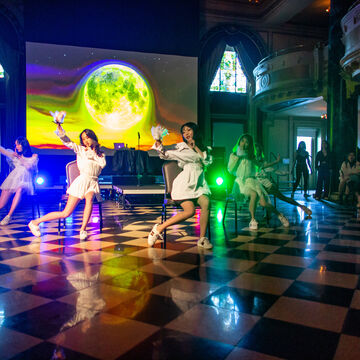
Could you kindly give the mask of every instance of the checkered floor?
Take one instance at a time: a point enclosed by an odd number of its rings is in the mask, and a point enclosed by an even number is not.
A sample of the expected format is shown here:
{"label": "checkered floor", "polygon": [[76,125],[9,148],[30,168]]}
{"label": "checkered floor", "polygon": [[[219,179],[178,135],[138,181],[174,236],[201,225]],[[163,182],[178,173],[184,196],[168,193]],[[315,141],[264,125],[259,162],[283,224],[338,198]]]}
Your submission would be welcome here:
{"label": "checkered floor", "polygon": [[[203,251],[196,247],[199,231],[199,216],[169,230],[167,249],[147,247],[147,234],[159,217],[160,207],[138,207],[131,211],[118,209],[111,200],[104,203],[104,230],[99,234],[99,215],[95,207],[89,227],[91,237],[86,241],[80,241],[78,232],[81,222],[81,208],[66,221],[66,227],[58,234],[56,222],[44,224],[41,241],[30,234],[26,226],[31,217],[31,212],[18,213],[10,224],[0,228],[0,359],[174,359],[360,359],[360,224],[353,210],[330,203],[308,200],[314,218],[307,221],[301,211],[279,201],[278,206],[289,218],[292,227],[284,229],[276,218],[272,218],[268,226],[264,221],[258,231],[251,233],[247,227],[249,219],[245,209],[239,220],[239,233],[235,235],[233,210],[227,214],[225,231],[221,223],[223,203],[213,204],[211,232],[214,251]],[[260,209],[256,217],[261,218],[263,214]],[[52,210],[48,205],[41,212]]]}

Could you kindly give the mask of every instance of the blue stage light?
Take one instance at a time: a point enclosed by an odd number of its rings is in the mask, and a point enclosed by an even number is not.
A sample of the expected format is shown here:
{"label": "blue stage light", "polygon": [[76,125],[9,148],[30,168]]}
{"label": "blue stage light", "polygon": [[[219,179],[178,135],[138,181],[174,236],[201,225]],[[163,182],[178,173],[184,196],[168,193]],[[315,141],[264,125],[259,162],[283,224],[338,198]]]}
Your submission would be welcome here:
{"label": "blue stage light", "polygon": [[45,181],[45,179],[43,177],[39,176],[36,178],[36,183],[39,185],[43,185]]}

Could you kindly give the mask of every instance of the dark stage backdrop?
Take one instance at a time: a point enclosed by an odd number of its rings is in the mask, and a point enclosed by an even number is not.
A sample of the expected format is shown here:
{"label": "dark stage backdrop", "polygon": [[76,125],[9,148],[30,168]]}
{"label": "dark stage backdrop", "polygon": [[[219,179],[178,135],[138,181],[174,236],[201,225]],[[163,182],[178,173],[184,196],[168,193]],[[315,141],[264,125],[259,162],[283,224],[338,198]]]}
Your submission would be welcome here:
{"label": "dark stage backdrop", "polygon": [[198,56],[199,44],[199,0],[88,0],[30,0],[24,2],[25,8],[25,41],[103,48],[188,56]]}

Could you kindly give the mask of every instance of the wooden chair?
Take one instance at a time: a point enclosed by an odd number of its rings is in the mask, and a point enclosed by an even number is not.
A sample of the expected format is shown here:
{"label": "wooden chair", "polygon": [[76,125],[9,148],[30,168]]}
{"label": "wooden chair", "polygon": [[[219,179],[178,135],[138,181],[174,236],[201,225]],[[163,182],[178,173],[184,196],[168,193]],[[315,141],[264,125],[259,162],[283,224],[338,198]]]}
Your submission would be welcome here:
{"label": "wooden chair", "polygon": [[[171,199],[171,194],[173,182],[174,180],[182,170],[178,165],[176,161],[166,161],[162,167],[162,171],[165,184],[165,192],[164,201],[162,207],[162,222],[167,221],[167,209],[169,206],[173,207],[180,208],[177,202]],[[210,225],[210,214],[207,228],[209,241],[210,239],[211,241]],[[164,248],[166,248],[166,228],[163,232]]]}
{"label": "wooden chair", "polygon": [[[80,175],[80,172],[78,168],[76,160],[69,162],[66,166],[66,170],[67,188],[71,185],[74,180]],[[102,232],[103,225],[102,212],[102,204],[100,200],[99,202],[95,196],[93,203],[98,205],[100,221],[100,232]],[[64,205],[65,206],[66,204],[69,196],[66,192],[65,194],[63,194],[59,203],[59,211],[62,211]],[[58,222],[58,229],[60,232],[61,223],[61,219],[59,219]],[[63,219],[63,225],[65,228],[65,219]]]}

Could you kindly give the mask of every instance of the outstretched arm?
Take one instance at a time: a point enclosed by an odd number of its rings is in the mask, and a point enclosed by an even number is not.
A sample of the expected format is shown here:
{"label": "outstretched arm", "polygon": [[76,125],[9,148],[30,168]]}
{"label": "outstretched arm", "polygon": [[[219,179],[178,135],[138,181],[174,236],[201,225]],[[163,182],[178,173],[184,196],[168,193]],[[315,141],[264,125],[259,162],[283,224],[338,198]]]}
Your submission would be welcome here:
{"label": "outstretched arm", "polygon": [[67,147],[71,149],[76,153],[79,152],[81,147],[73,142],[71,140],[66,134],[60,123],[57,124],[57,129],[55,132],[59,137],[63,144]]}
{"label": "outstretched arm", "polygon": [[0,146],[0,153],[6,156],[11,158],[15,156],[16,156],[14,151],[6,149]]}

